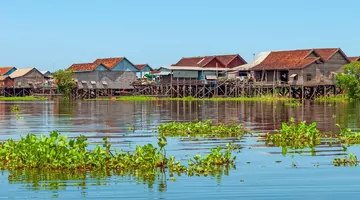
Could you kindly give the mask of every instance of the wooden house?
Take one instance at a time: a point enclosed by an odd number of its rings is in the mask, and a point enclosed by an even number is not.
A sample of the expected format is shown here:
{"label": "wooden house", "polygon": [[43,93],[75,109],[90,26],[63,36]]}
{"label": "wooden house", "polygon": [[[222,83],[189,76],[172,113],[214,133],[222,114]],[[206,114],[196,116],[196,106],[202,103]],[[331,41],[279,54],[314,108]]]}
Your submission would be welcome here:
{"label": "wooden house", "polygon": [[126,57],[119,57],[117,58],[103,58],[97,59],[92,63],[98,64],[102,64],[104,65],[112,71],[116,71],[131,72],[136,73],[138,70],[134,64],[129,61]]}
{"label": "wooden house", "polygon": [[97,59],[92,63],[87,63],[73,64],[66,70],[70,70],[74,72],[74,78],[76,81],[79,89],[133,89],[132,84],[136,79],[136,73],[138,70],[135,65],[130,62],[127,58],[123,57],[117,58],[105,58]]}
{"label": "wooden house", "polygon": [[16,68],[14,67],[0,67],[0,76],[8,76],[16,70]]}
{"label": "wooden house", "polygon": [[352,62],[356,62],[360,61],[360,56],[356,56],[358,57],[349,57],[349,60]]}
{"label": "wooden house", "polygon": [[308,85],[334,85],[333,74],[338,71],[346,64],[350,62],[348,58],[340,48],[328,48],[326,49],[309,49],[301,50],[279,51],[272,51],[258,64],[251,68],[255,75],[255,79],[265,84],[273,84]]}
{"label": "wooden house", "polygon": [[185,57],[179,60],[177,63],[165,68],[171,70],[173,78],[203,80],[215,80],[219,77],[223,77],[227,76],[227,72],[233,68],[246,64],[246,62],[238,53],[233,55],[217,55],[211,56],[189,57]]}
{"label": "wooden house", "polygon": [[151,70],[152,71],[154,70],[147,64],[136,64],[135,67],[136,67],[138,71],[136,73],[137,78],[141,78],[146,74],[150,74]]}
{"label": "wooden house", "polygon": [[0,76],[0,88],[12,88],[14,85],[14,80],[12,79],[8,76]]}
{"label": "wooden house", "polygon": [[10,78],[13,79],[14,83],[14,88],[39,88],[43,87],[44,80],[45,78],[43,74],[35,68],[24,68],[20,69],[16,69],[13,73],[10,74]]}

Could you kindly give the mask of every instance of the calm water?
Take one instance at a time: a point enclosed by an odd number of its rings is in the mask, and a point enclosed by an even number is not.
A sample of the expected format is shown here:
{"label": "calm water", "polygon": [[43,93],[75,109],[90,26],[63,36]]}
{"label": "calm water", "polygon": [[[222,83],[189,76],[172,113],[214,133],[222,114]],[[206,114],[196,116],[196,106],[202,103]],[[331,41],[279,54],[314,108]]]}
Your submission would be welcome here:
{"label": "calm water", "polygon": [[[105,173],[101,174],[58,172],[48,173],[40,171],[22,172],[3,171],[0,175],[0,197],[5,198],[26,199],[30,198],[45,199],[57,198],[70,199],[84,198],[95,199],[119,198],[128,199],[337,199],[341,198],[358,199],[360,183],[360,167],[333,167],[332,160],[336,157],[342,157],[350,152],[360,155],[360,147],[349,147],[346,153],[338,143],[332,146],[320,145],[315,152],[304,151],[300,154],[290,152],[283,156],[281,148],[266,147],[262,138],[248,136],[239,141],[235,138],[191,141],[187,138],[171,138],[167,147],[168,155],[174,155],[179,159],[185,159],[187,155],[203,154],[208,152],[209,148],[226,144],[229,140],[242,145],[242,151],[237,154],[236,169],[230,170],[228,175],[224,174],[214,177],[194,177],[180,176],[175,182],[164,176],[157,177],[153,185],[137,181],[135,177],[119,176]],[[317,122],[319,130],[338,133],[335,124],[359,130],[360,124],[360,103],[320,103],[306,102],[304,106],[294,108],[286,106],[280,102],[189,102],[161,101],[145,102],[81,101],[72,103],[56,102],[0,102],[0,140],[15,138],[28,133],[45,134],[55,129],[70,136],[76,136],[83,134],[89,137],[91,142],[100,141],[102,137],[108,137],[115,148],[129,149],[139,144],[155,143],[157,135],[154,131],[159,124],[171,121],[191,121],[195,119],[211,119],[216,122],[230,123],[234,121],[255,132],[266,133],[280,128],[282,122],[287,121],[292,117],[299,121]],[[15,103],[19,105],[21,119],[17,120],[10,110]],[[135,127],[135,132],[129,131],[129,127]],[[295,163],[297,168],[291,166]]]}

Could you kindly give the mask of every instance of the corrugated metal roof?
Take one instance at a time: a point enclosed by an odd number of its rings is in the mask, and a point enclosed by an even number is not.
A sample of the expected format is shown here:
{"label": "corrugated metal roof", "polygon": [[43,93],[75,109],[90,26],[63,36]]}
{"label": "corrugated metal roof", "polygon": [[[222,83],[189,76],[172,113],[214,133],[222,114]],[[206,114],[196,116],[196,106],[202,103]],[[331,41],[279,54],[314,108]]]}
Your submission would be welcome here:
{"label": "corrugated metal roof", "polygon": [[260,53],[256,56],[254,58],[250,63],[243,65],[242,65],[232,68],[234,70],[241,71],[245,71],[249,70],[253,67],[259,64],[264,60],[268,57],[267,56],[272,52],[262,52]]}
{"label": "corrugated metal roof", "polygon": [[[320,61],[323,62],[324,60],[319,56],[315,50],[311,49],[306,49],[302,50],[297,50],[277,51],[273,51],[259,64],[251,68],[251,70],[270,70],[291,69],[302,69],[308,66],[313,63]],[[308,56],[312,54],[314,54],[319,57],[310,57]]]}
{"label": "corrugated metal roof", "polygon": [[12,69],[15,67],[1,67],[0,70],[0,75],[3,75],[7,73]]}
{"label": "corrugated metal roof", "polygon": [[349,57],[349,60],[352,62],[360,61],[360,56],[356,57]]}
{"label": "corrugated metal roof", "polygon": [[11,74],[10,75],[11,78],[15,78],[23,76],[30,72],[32,70],[36,68],[21,68],[23,69],[18,69],[16,70]]}

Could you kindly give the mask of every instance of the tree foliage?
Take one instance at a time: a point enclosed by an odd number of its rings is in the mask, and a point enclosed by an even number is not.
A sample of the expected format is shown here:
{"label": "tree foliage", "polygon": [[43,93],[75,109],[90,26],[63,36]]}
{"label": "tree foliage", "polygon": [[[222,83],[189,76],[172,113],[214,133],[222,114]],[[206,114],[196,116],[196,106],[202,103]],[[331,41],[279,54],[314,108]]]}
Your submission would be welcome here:
{"label": "tree foliage", "polygon": [[73,79],[73,72],[71,71],[66,71],[61,69],[53,73],[53,75],[57,83],[57,85],[58,91],[66,95],[69,95],[72,88],[75,84],[74,80]]}
{"label": "tree foliage", "polygon": [[336,78],[337,85],[341,87],[346,93],[347,97],[350,99],[360,99],[360,62],[353,62],[348,64],[343,67],[343,72],[337,75]]}

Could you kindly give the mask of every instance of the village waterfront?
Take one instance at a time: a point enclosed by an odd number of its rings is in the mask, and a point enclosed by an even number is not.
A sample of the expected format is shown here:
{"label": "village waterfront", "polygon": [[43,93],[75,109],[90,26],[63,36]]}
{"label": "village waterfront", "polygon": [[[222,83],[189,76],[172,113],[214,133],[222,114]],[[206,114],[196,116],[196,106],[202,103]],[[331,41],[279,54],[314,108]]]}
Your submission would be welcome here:
{"label": "village waterfront", "polygon": [[[157,129],[161,124],[172,122],[186,122],[211,119],[214,124],[222,123],[229,124],[236,122],[252,132],[242,137],[214,137],[208,138],[184,136],[178,137],[167,137],[166,154],[174,156],[181,161],[185,161],[191,156],[208,154],[211,148],[215,148],[219,145],[224,149],[228,143],[240,146],[240,150],[232,153],[236,156],[235,167],[214,175],[202,176],[193,176],[185,175],[170,177],[167,172],[151,178],[147,177],[141,178],[131,175],[106,171],[90,172],[79,170],[69,172],[65,170],[3,170],[0,179],[2,197],[23,199],[28,197],[44,199],[57,198],[90,198],[94,199],[121,198],[147,199],[151,198],[172,199],[222,199],[226,198],[237,199],[241,198],[262,199],[311,199],[315,193],[318,199],[337,199],[345,196],[351,200],[359,195],[357,190],[360,166],[343,166],[335,167],[333,163],[334,158],[343,158],[351,153],[360,156],[360,148],[357,146],[323,142],[314,148],[295,149],[276,147],[266,144],[264,135],[281,128],[282,123],[294,118],[296,122],[305,121],[309,123],[316,122],[319,130],[325,133],[339,133],[339,127],[346,127],[358,132],[360,125],[360,107],[358,102],[339,101],[335,102],[323,102],[305,101],[303,105],[292,106],[283,101],[184,101],[180,100],[168,101],[164,100],[134,101],[55,101],[0,101],[0,140],[12,139],[17,140],[29,133],[49,135],[49,132],[56,130],[70,138],[75,138],[82,134],[87,137],[90,143],[90,148],[103,143],[103,138],[107,138],[113,148],[133,151],[137,145],[156,144],[159,136]],[[18,113],[11,112],[14,106],[18,106]]]}

